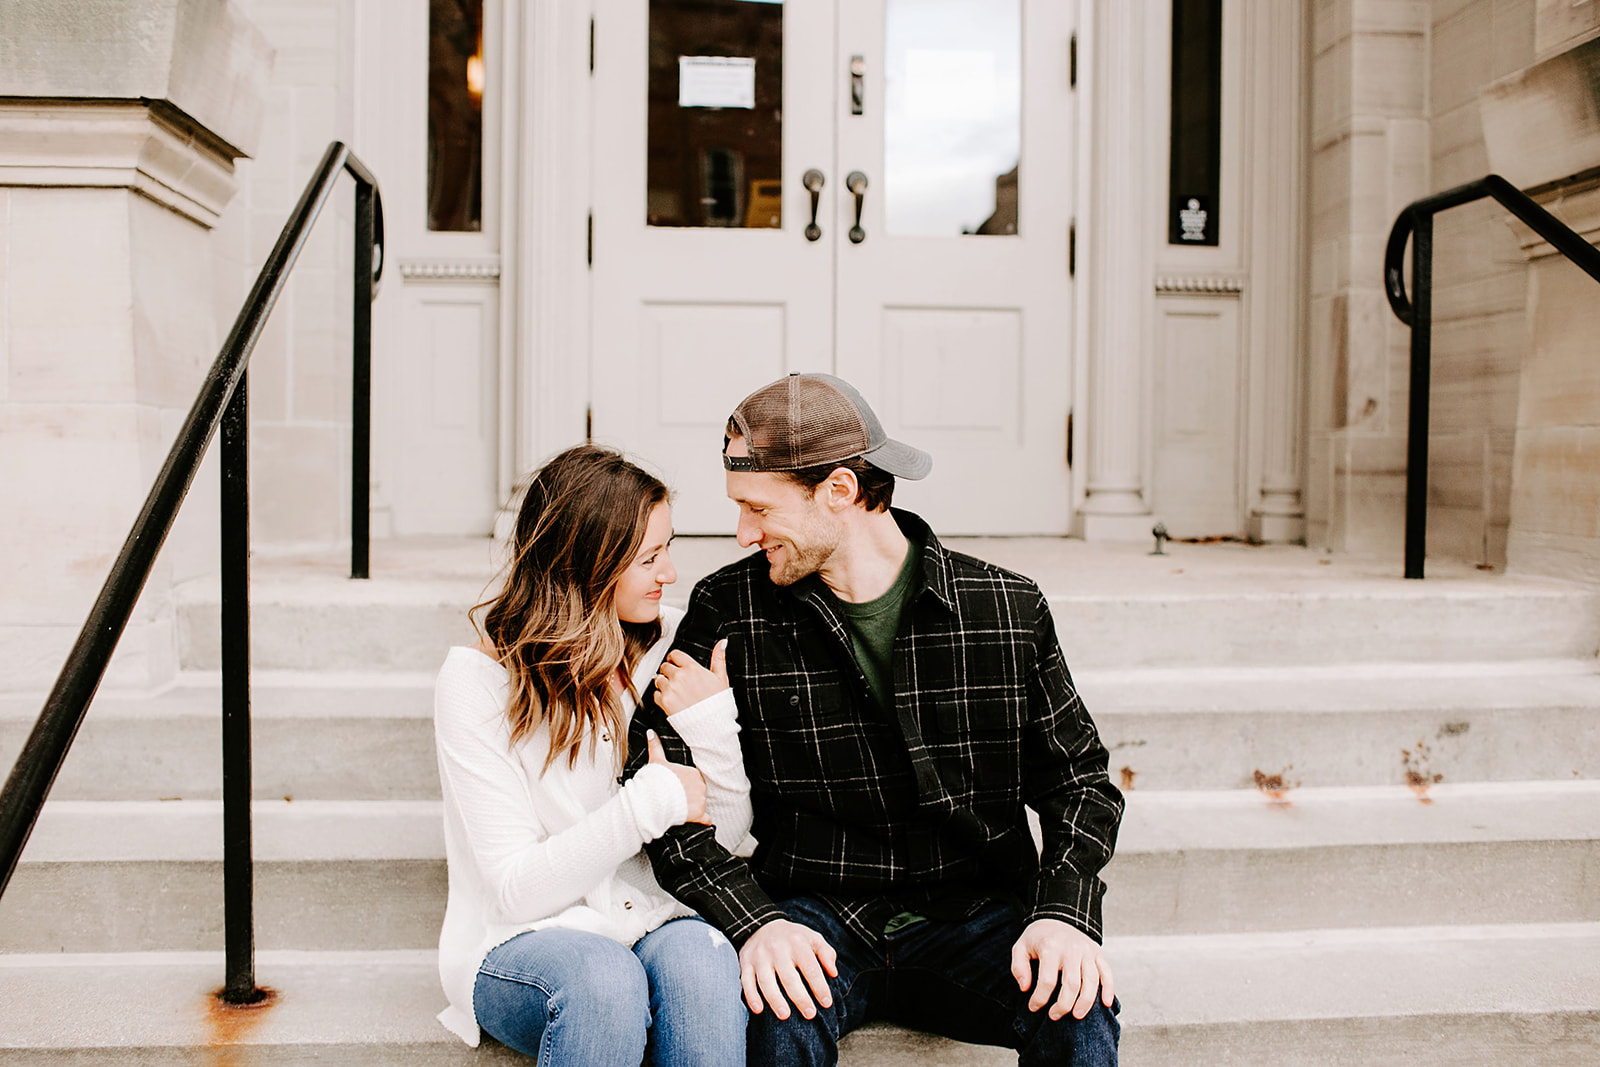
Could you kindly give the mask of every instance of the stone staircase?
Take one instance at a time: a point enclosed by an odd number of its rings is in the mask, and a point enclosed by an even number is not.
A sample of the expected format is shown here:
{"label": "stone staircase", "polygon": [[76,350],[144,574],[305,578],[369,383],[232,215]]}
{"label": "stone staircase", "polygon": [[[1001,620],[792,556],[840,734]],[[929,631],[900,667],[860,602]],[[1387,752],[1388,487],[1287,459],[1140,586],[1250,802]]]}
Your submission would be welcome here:
{"label": "stone staircase", "polygon": [[[1130,1064],[1362,1064],[1595,1063],[1600,1034],[1600,590],[1431,564],[1428,582],[1401,582],[1388,567],[1283,548],[1175,546],[1170,557],[1076,541],[958,541],[958,547],[1036,577],[1050,595],[1063,645],[1130,800],[1106,901],[1108,947],[1124,1004],[1123,1060]],[[377,542],[371,583],[342,581],[336,556],[256,560],[254,617],[257,977],[277,995],[262,1009],[220,1009],[209,997],[223,976],[216,590],[202,582],[183,591],[184,676],[160,694],[104,693],[95,703],[0,909],[0,1059],[7,1063],[517,1063],[505,1049],[467,1050],[432,1020],[442,1003],[432,956],[446,888],[431,729],[431,676],[448,645],[471,639],[462,617],[493,571],[488,542]],[[1014,1062],[1014,1055],[873,1026],[847,1041],[846,1065],[982,1065]],[[0,761],[10,764],[41,701],[36,693],[0,697]],[[684,599],[694,578],[738,553],[727,540],[683,540],[675,548]]]}

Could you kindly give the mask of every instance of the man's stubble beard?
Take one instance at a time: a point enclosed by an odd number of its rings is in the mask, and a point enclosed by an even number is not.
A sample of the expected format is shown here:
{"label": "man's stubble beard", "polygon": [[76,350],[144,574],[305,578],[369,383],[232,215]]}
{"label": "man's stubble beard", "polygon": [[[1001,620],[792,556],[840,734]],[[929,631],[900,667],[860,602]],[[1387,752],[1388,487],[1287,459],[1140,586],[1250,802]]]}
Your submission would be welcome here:
{"label": "man's stubble beard", "polygon": [[841,540],[838,529],[829,524],[823,516],[816,514],[820,510],[813,501],[801,534],[806,538],[807,543],[803,549],[792,538],[785,546],[785,559],[780,568],[768,572],[774,585],[787,587],[815,573],[831,559]]}

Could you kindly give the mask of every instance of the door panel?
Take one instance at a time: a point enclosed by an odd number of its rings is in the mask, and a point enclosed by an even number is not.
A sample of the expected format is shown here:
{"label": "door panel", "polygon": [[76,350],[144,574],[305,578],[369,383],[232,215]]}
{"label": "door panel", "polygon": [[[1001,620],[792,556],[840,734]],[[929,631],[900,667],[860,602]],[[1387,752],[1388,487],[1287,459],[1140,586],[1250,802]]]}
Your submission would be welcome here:
{"label": "door panel", "polygon": [[[888,432],[932,453],[935,463],[930,478],[897,486],[897,498],[947,534],[1062,534],[1069,528],[1069,484],[1064,455],[1071,384],[1071,295],[1067,267],[1074,134],[1068,68],[1072,5],[1058,0],[863,0],[841,7],[840,54],[882,57],[867,70],[864,114],[853,115],[847,97],[837,112],[840,170],[863,172],[868,178],[862,213],[863,240],[837,242],[837,374],[855,383],[880,412]],[[834,229],[848,228],[855,216],[855,199],[841,192]]]}
{"label": "door panel", "polygon": [[1219,530],[1229,534],[1239,529],[1242,508],[1238,465],[1238,397],[1239,303],[1231,298],[1163,296],[1157,299],[1158,331],[1154,372],[1155,447],[1153,493],[1173,537],[1212,536]]}
{"label": "door panel", "polygon": [[[681,532],[727,533],[735,522],[716,457],[726,415],[743,395],[788,371],[829,370],[857,384],[893,434],[934,454],[934,475],[900,487],[897,497],[946,533],[1066,533],[1070,520],[1065,428],[1071,399],[1071,297],[1067,268],[1075,132],[1068,77],[1072,0],[851,0],[847,3],[693,0],[704,39],[672,20],[690,10],[690,0],[596,0],[593,436],[631,451],[661,469],[677,493],[675,523]],[[781,10],[782,100],[771,100],[771,29],[750,32],[754,9]],[[771,182],[761,127],[781,121],[781,183]],[[812,206],[801,177],[811,167],[823,171],[815,241],[806,234]],[[853,170],[865,175],[859,243],[850,240],[858,201],[845,185]],[[859,114],[851,77],[859,69]]]}
{"label": "door panel", "polygon": [[[810,167],[825,173],[820,203],[828,206],[837,187],[831,119],[832,4],[699,0],[693,5],[665,0],[598,0],[596,14],[593,438],[623,448],[659,470],[676,493],[674,525],[682,533],[729,533],[737,516],[725,493],[719,453],[726,417],[742,397],[786,371],[832,370],[832,226],[815,242],[803,236],[812,210],[801,176]],[[772,102],[764,77],[775,42],[748,38],[770,11],[781,11],[782,98]],[[707,59],[754,59],[755,107],[704,108],[696,100],[737,100],[742,64],[709,64]],[[688,96],[660,91],[660,69],[682,72],[681,58],[689,57]],[[761,126],[781,128],[779,183],[762,168],[772,166]],[[657,91],[651,92],[651,63],[657,65]]]}
{"label": "door panel", "polygon": [[394,491],[394,531],[399,534],[481,534],[493,527],[496,496],[494,457],[497,441],[498,289],[447,282],[428,286],[409,281],[403,290],[404,358],[396,361],[397,380],[404,403],[401,413],[404,432],[396,447],[402,458]]}

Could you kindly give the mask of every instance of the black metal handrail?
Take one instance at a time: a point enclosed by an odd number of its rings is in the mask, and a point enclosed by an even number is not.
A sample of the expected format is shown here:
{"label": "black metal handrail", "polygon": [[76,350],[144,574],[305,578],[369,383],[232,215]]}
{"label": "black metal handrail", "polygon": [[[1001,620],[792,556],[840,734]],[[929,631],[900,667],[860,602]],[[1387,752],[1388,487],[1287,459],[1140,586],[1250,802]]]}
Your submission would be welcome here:
{"label": "black metal handrail", "polygon": [[250,743],[247,362],[313,226],[343,170],[355,179],[353,434],[351,578],[368,577],[371,305],[383,270],[383,218],[380,192],[374,174],[341,142],[332,142],[289,217],[207,375],[178,435],[0,794],[0,893],[4,893],[41,810],[211,440],[221,426],[221,585],[225,939],[226,979],[222,997],[232,1003],[250,1003],[261,997],[254,980]]}
{"label": "black metal handrail", "polygon": [[[1405,551],[1405,578],[1423,579],[1426,540],[1429,394],[1431,375],[1431,319],[1433,216],[1442,211],[1490,196],[1595,280],[1600,281],[1600,251],[1501,176],[1492,175],[1415,201],[1399,214],[1389,236],[1385,258],[1385,284],[1387,299],[1394,314],[1411,328]],[[1404,254],[1408,239],[1412,247],[1412,299],[1408,300],[1404,278]]]}

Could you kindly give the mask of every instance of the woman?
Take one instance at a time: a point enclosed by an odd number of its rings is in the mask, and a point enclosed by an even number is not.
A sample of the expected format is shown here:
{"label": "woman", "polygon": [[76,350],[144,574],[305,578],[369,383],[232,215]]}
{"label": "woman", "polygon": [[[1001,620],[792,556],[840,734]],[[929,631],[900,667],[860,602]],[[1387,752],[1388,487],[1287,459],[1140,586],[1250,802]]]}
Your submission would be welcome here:
{"label": "woman", "polygon": [[[438,963],[450,1005],[439,1019],[473,1047],[482,1031],[548,1065],[743,1064],[745,1019],[736,953],[728,940],[660,889],[640,848],[680,822],[712,823],[719,841],[733,848],[750,827],[749,785],[741,764],[735,706],[718,648],[709,671],[680,653],[663,661],[681,612],[660,606],[663,587],[675,581],[667,490],[659,481],[610,450],[580,445],[553,458],[532,479],[519,514],[504,589],[473,610],[482,639],[477,648],[452,647],[437,680],[435,723],[444,806],[449,892]],[[652,733],[649,764],[621,785],[629,721],[642,690],[654,679],[660,704],[692,751],[695,767],[667,763]]]}

